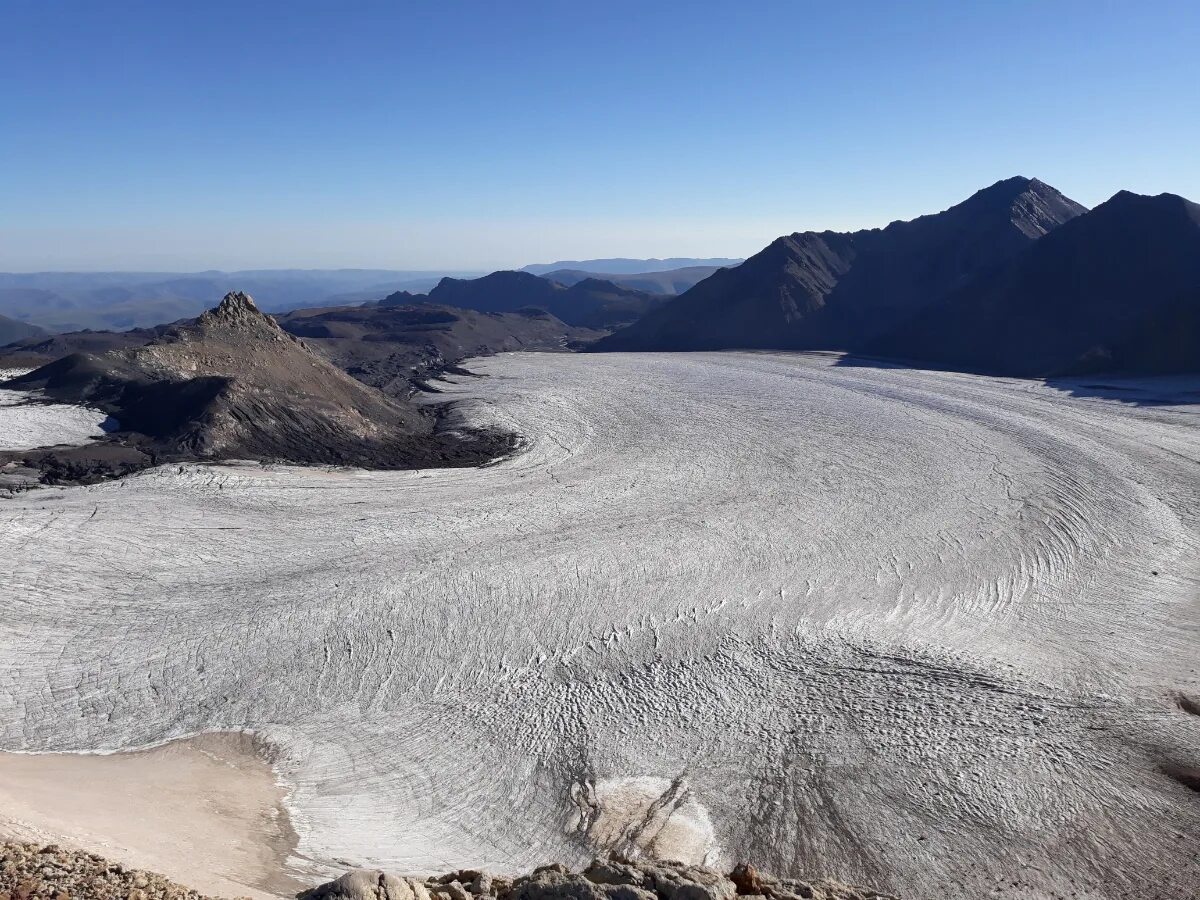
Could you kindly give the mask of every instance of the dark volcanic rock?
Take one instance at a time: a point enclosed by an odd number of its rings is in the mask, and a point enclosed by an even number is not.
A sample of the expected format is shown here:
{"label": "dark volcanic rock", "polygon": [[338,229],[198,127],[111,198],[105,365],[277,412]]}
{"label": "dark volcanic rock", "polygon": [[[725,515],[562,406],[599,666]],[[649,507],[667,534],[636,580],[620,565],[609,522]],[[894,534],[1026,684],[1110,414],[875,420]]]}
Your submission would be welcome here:
{"label": "dark volcanic rock", "polygon": [[1200,206],[1175,195],[1144,196],[1123,192],[1051,233],[997,271],[980,275],[915,318],[868,345],[869,352],[958,368],[1019,376],[1048,376],[1104,371],[1159,373],[1200,371]]}
{"label": "dark volcanic rock", "polygon": [[422,302],[426,299],[426,295],[410,293],[409,291],[402,290],[391,294],[376,302],[379,307],[387,307],[404,306]]}
{"label": "dark volcanic rock", "polygon": [[545,311],[531,309],[507,313],[490,313],[428,305],[382,304],[378,305],[297,311],[278,318],[282,328],[299,337],[353,377],[399,399],[409,396],[415,389],[427,388],[427,380],[466,358],[519,350],[562,351],[572,344],[596,339],[602,332],[569,326]]}
{"label": "dark volcanic rock", "polygon": [[[247,295],[232,293],[193,323],[172,328],[142,347],[97,355],[73,354],[8,383],[15,388],[40,390],[55,400],[88,404],[106,411],[121,423],[122,431],[103,442],[133,447],[148,461],[248,459],[390,468],[476,464],[510,447],[510,438],[498,435],[452,435],[435,433],[435,416],[412,405],[391,399],[346,374],[258,310]],[[96,445],[69,451],[15,454],[30,464],[43,466],[49,474],[84,465],[77,457],[86,450],[94,457]]]}
{"label": "dark volcanic rock", "polygon": [[594,345],[597,350],[671,350],[753,348],[857,350],[981,273],[1005,263],[1043,235],[1084,212],[1084,208],[1038,180],[1011,177],[943,212],[877,229],[849,233],[805,232],[782,237],[736,268],[720,270],[669,303]]}

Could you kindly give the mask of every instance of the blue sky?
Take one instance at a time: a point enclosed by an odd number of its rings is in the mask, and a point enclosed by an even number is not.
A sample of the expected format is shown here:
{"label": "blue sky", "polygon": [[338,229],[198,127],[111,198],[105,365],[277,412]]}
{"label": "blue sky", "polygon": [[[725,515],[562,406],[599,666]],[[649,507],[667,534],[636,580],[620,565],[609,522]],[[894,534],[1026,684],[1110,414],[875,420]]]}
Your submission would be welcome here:
{"label": "blue sky", "polygon": [[737,256],[751,254],[779,234],[805,229],[869,227],[943,208],[1013,173],[1039,177],[1090,206],[1120,189],[1200,195],[1200,3],[1079,2],[607,3],[464,2],[113,3],[0,0],[0,269],[184,269],[262,267],[494,268],[562,258],[609,256]]}

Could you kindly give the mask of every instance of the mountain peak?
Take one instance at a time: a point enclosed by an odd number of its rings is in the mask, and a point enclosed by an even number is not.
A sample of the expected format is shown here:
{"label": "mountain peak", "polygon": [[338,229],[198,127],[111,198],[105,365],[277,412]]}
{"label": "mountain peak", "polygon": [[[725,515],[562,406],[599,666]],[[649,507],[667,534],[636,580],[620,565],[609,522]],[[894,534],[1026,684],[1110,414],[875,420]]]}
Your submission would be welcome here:
{"label": "mountain peak", "polygon": [[1084,213],[1087,209],[1064,195],[1052,186],[1035,178],[1015,176],[997,182],[975,193],[956,208],[973,212],[990,212],[1007,217],[1017,229],[1031,239],[1040,237],[1067,221]]}
{"label": "mountain peak", "polygon": [[717,273],[630,327],[597,342],[597,350],[636,349],[666,350],[762,347],[785,349],[856,349],[977,275],[1005,263],[1044,235],[1087,210],[1038,180],[1018,175],[999,181],[941,212],[854,233],[804,232],[781,237],[737,268]]}
{"label": "mountain peak", "polygon": [[1063,201],[1084,211],[1083,207],[1071,201],[1055,188],[1038,179],[1024,176],[1013,176],[999,181],[976,192],[959,205],[976,208],[986,206],[1006,207],[1018,202],[1023,198],[1031,196],[1056,202]]}
{"label": "mountain peak", "polygon": [[201,324],[243,324],[260,321],[266,317],[259,309],[251,297],[244,292],[234,291],[226,294],[217,307],[204,313],[200,318]]}

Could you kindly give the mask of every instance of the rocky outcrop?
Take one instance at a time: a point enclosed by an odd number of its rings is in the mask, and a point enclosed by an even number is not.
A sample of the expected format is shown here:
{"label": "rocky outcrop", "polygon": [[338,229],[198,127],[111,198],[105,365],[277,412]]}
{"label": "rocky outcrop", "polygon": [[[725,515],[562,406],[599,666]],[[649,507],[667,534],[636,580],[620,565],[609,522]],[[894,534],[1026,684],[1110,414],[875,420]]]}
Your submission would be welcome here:
{"label": "rocky outcrop", "polygon": [[197,892],[174,883],[159,875],[126,867],[85,851],[65,849],[54,844],[44,845],[15,842],[0,842],[0,900],[213,900]]}
{"label": "rocky outcrop", "polygon": [[561,864],[546,865],[518,878],[495,877],[476,870],[465,870],[423,880],[392,875],[376,870],[356,870],[301,895],[301,900],[502,900],[736,900],[896,900],[890,895],[826,880],[808,881],[776,879],[761,874],[751,865],[739,865],[729,875],[706,867],[666,861],[636,861],[616,856],[596,860],[582,872],[574,873]]}
{"label": "rocky outcrop", "polygon": [[[462,870],[424,879],[394,875],[377,870],[359,869],[298,895],[299,900],[898,900],[893,896],[828,880],[802,881],[769,878],[749,865],[738,865],[729,875],[710,868],[666,861],[633,861],[616,856],[597,860],[577,874],[560,864],[546,865],[518,878],[495,876],[481,870]],[[152,873],[130,868],[93,853],[58,846],[0,841],[0,900],[217,900]]]}
{"label": "rocky outcrop", "polygon": [[[83,404],[102,410],[120,423],[121,430],[84,449],[57,452],[57,469],[79,467],[79,454],[86,455],[89,478],[96,473],[96,446],[117,445],[142,456],[123,455],[121,466],[192,460],[214,461],[236,459],[388,469],[477,465],[511,449],[511,436],[458,429],[454,434],[437,430],[437,414],[358,381],[259,310],[247,294],[234,292],[195,321],[177,325],[139,347],[95,355],[77,352],[8,382],[12,388],[39,391],[56,401]],[[14,451],[0,463],[11,461],[48,471],[48,451]]]}

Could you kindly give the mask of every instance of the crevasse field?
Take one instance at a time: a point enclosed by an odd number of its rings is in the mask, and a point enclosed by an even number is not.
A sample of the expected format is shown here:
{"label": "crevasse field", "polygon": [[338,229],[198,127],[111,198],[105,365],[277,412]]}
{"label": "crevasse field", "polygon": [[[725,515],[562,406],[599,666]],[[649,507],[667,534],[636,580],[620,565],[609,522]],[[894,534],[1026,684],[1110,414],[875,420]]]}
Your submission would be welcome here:
{"label": "crevasse field", "polygon": [[822,873],[922,897],[1119,897],[1151,885],[1157,898],[1192,897],[1199,883],[1200,797],[1179,773],[1200,766],[1200,717],[1185,710],[1200,693],[1200,405],[1147,403],[1161,386],[1083,397],[1036,383],[910,370],[846,367],[825,356],[768,354],[605,355],[511,354],[470,363],[483,377],[446,384],[466,420],[518,430],[525,444],[515,456],[485,469],[374,473],[246,466],[164,468],[104,486],[36,491],[0,503],[0,747],[26,750],[127,748],[212,729],[255,729],[276,744],[303,855],[416,873],[472,864],[505,871],[551,860],[579,862],[608,846],[724,865],[747,859],[776,874]]}

